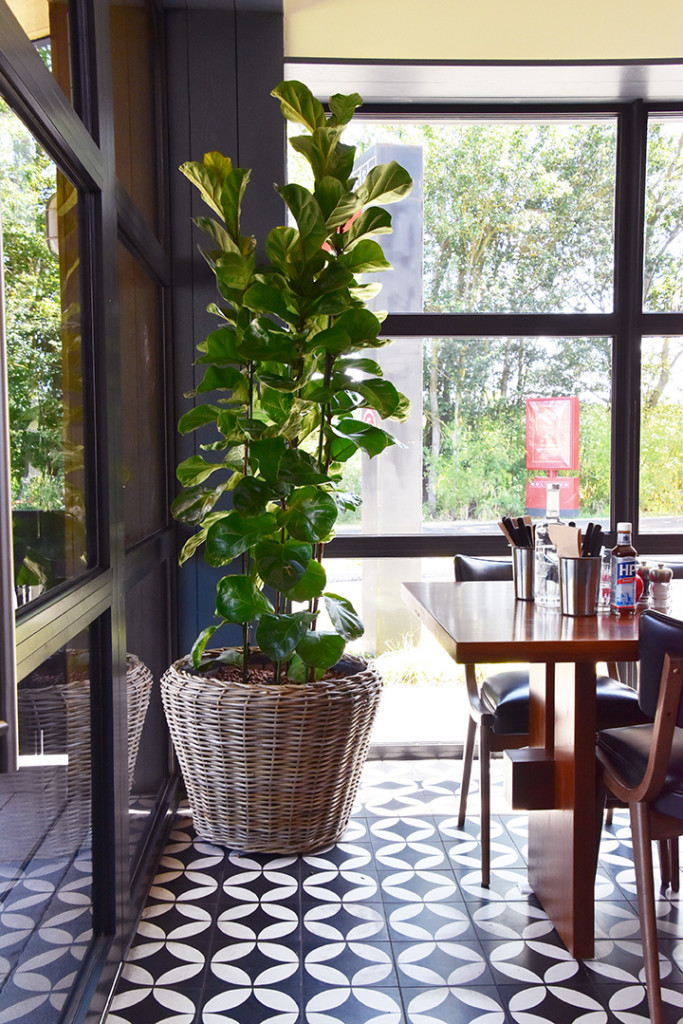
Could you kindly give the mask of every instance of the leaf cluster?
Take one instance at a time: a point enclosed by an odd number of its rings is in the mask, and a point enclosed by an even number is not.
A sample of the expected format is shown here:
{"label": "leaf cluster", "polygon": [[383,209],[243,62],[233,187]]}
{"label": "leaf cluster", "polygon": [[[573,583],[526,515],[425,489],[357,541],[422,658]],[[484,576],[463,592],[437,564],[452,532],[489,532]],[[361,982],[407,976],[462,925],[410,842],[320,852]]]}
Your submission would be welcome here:
{"label": "leaf cluster", "polygon": [[[202,631],[191,652],[194,667],[206,666],[205,647],[221,625],[239,623],[244,631],[241,658],[245,673],[251,630],[258,647],[292,678],[310,678],[337,663],[347,642],[363,634],[361,621],[348,600],[327,592],[321,555],[341,509],[356,499],[340,493],[341,466],[359,450],[373,458],[396,440],[386,428],[362,421],[362,409],[374,409],[382,420],[404,420],[409,412],[409,401],[388,381],[370,351],[384,345],[380,318],[366,306],[369,290],[360,275],[390,268],[374,235],[391,230],[391,217],[384,207],[406,196],[412,184],[408,173],[395,162],[373,167],[360,184],[353,177],[355,147],[342,144],[341,135],[362,100],[357,94],[331,97],[328,112],[303,83],[285,80],[273,92],[285,117],[301,126],[305,133],[289,140],[312,166],[313,190],[291,183],[276,188],[288,208],[293,225],[275,227],[266,238],[266,263],[256,265],[254,238],[241,232],[241,205],[250,174],[216,151],[181,167],[212,213],[194,220],[211,242],[202,252],[216,279],[220,299],[210,307],[219,324],[198,347],[199,383],[189,396],[200,401],[179,420],[181,434],[200,429],[212,437],[176,468],[183,490],[171,506],[175,518],[195,528],[181,554],[181,563],[202,548],[209,564],[231,569],[217,584],[216,621]],[[320,602],[324,601],[334,630],[325,634],[315,629]],[[225,509],[224,495],[232,494],[232,507]]]}

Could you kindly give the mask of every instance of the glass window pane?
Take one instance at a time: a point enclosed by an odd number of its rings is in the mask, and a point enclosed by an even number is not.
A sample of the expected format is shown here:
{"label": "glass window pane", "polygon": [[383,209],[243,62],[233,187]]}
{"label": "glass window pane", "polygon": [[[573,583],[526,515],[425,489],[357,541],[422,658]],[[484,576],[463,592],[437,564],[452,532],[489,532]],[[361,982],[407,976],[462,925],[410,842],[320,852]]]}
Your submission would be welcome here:
{"label": "glass window pane", "polygon": [[70,14],[68,0],[7,0],[10,9],[30,40],[34,41],[43,61],[53,73],[57,81],[67,97],[72,101],[71,51],[69,19]]}
{"label": "glass window pane", "polygon": [[78,235],[78,196],[74,187],[60,172],[17,117],[0,100],[0,221],[2,228],[4,283],[4,328],[7,349],[16,597],[19,606],[87,569],[81,318]]}
{"label": "glass window pane", "polygon": [[79,635],[18,684],[19,772],[0,776],[0,870],[2,877],[2,969],[0,973],[0,1018],[7,1021],[25,1018],[28,998],[32,1000],[28,1017],[43,1024],[58,1024],[66,995],[85,960],[92,935],[91,764],[89,653],[87,634]]}
{"label": "glass window pane", "polygon": [[[411,198],[390,207],[395,232],[379,239],[394,270],[375,275],[384,285],[378,304],[391,312],[610,312],[613,307],[613,277],[616,123],[612,117],[600,120],[504,121],[449,120],[390,123],[360,121],[345,133],[344,140],[357,146],[355,173],[361,178],[373,164],[395,159],[409,169],[415,183]],[[305,160],[289,147],[289,178],[308,185]]]}
{"label": "glass window pane", "polygon": [[[453,559],[449,558],[326,559],[324,564],[328,581],[328,589],[349,599],[364,623],[365,635],[349,644],[348,650],[376,659],[385,683],[384,691],[372,735],[372,743],[382,745],[384,757],[388,747],[395,748],[397,753],[406,748],[426,744],[432,746],[463,744],[469,716],[463,666],[457,666],[436,640],[401,600],[401,585],[403,581],[432,580],[454,580]],[[320,616],[319,629],[330,628],[324,609]]]}
{"label": "glass window pane", "polygon": [[161,313],[161,291],[121,243],[119,249],[120,327],[123,389],[122,394],[122,411],[124,466],[124,512],[126,545],[131,546],[163,527],[167,519],[164,408],[164,370]]}
{"label": "glass window pane", "polygon": [[648,122],[645,238],[645,259],[643,289],[643,307],[646,312],[677,312],[683,309],[683,117],[651,117]]}
{"label": "glass window pane", "polygon": [[682,512],[683,508],[683,337],[645,337],[642,342],[641,399],[640,506],[640,533],[680,533],[683,528]]}
{"label": "glass window pane", "polygon": [[384,423],[402,444],[386,449],[378,459],[357,458],[344,466],[349,490],[362,493],[362,507],[339,520],[337,533],[362,532],[374,534],[498,532],[496,522],[501,514],[537,514],[543,510],[546,475],[558,475],[562,489],[561,505],[570,518],[608,522],[610,505],[611,340],[606,338],[508,338],[444,338],[402,339],[372,354],[382,365],[386,377],[412,400],[412,414],[404,424]]}

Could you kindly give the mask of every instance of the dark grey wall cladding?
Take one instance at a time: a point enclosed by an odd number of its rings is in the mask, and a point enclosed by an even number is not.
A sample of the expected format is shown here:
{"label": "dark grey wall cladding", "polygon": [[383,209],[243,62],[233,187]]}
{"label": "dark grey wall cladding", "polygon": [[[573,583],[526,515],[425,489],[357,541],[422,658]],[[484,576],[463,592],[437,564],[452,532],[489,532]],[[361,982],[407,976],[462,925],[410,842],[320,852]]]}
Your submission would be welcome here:
{"label": "dark grey wall cladding", "polygon": [[[182,396],[196,385],[192,366],[196,346],[215,325],[215,319],[205,312],[207,304],[216,298],[214,279],[197,249],[201,237],[190,221],[192,216],[205,211],[196,191],[176,169],[186,160],[201,160],[205,152],[218,149],[240,166],[253,169],[243,208],[243,231],[257,236],[261,245],[271,227],[283,222],[284,207],[272,184],[284,182],[285,126],[278,105],[269,92],[284,76],[282,2],[276,4],[207,6],[165,9],[169,130],[170,218],[173,276],[173,326],[176,417],[189,408],[191,401]],[[200,629],[212,622],[216,582],[222,573],[206,565],[199,555],[181,569],[179,576],[179,654],[187,652]],[[177,461],[194,453],[201,440],[199,433],[177,440]],[[189,533],[182,527],[178,531],[180,547]]]}

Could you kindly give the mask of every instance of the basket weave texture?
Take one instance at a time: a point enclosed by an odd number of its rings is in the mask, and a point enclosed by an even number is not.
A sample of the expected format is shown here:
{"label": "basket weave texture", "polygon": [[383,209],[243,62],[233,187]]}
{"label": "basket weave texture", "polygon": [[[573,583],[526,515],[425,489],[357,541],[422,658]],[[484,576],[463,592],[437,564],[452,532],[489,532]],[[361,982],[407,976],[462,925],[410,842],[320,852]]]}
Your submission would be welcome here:
{"label": "basket weave texture", "polygon": [[[46,783],[36,789],[36,799],[29,805],[29,813],[50,831],[42,851],[47,855],[61,855],[68,853],[88,839],[91,823],[91,705],[90,678],[82,677],[36,687],[18,688],[19,747],[21,755],[68,754],[66,765],[51,765],[48,769],[37,766],[22,770],[30,776],[45,773]],[[127,654],[126,684],[128,701],[128,783],[131,790],[143,727],[149,703],[153,680],[152,672],[136,655]]]}
{"label": "basket weave texture", "polygon": [[239,851],[285,853],[307,853],[335,842],[345,831],[357,791],[383,684],[378,672],[359,661],[359,671],[347,677],[304,684],[247,684],[198,676],[183,668],[184,659],[169,667],[161,681],[162,701],[199,835],[213,843]]}

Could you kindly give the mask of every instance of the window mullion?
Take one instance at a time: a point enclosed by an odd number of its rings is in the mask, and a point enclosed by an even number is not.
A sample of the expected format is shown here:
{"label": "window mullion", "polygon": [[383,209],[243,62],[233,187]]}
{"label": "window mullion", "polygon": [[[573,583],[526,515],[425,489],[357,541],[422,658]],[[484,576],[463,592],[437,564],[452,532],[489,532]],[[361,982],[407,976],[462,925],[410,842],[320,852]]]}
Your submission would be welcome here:
{"label": "window mullion", "polygon": [[612,391],[612,447],[611,464],[612,498],[611,505],[612,529],[622,519],[631,520],[638,531],[638,493],[640,426],[640,366],[642,307],[647,116],[641,101],[636,101],[622,112],[619,122],[617,149],[617,173],[615,207],[615,285],[614,306],[617,324],[614,342]]}

